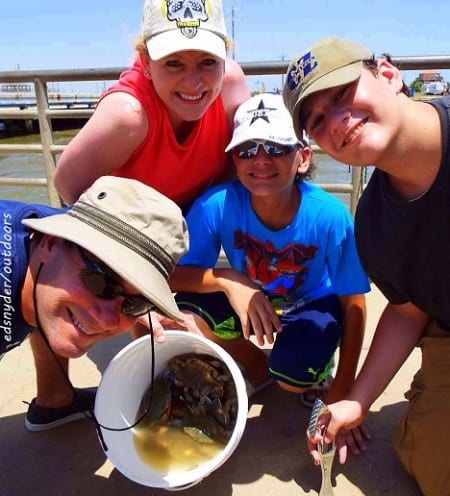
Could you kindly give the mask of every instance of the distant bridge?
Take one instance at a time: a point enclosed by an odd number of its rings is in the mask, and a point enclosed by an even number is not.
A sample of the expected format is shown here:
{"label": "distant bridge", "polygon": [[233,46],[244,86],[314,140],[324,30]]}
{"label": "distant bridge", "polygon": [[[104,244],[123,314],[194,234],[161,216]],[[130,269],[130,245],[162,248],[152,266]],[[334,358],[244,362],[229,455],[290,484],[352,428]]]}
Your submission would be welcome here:
{"label": "distant bridge", "polygon": [[[30,92],[16,92],[0,91],[0,108],[2,112],[2,117],[0,120],[0,135],[18,135],[39,132],[38,117],[38,105],[34,93]],[[94,109],[99,97],[98,94],[62,94],[53,92],[48,94],[48,109],[55,111],[67,112],[67,109],[72,109],[72,115],[65,114],[60,117],[55,115],[53,121],[55,130],[78,128],[82,127],[88,118],[82,110]],[[82,115],[73,115],[76,110],[80,111]]]}
{"label": "distant bridge", "polygon": [[[97,94],[67,94],[53,93],[48,95],[48,103],[49,107],[72,108],[77,107],[94,108],[100,96]],[[25,93],[0,92],[0,108],[16,108],[20,109],[37,108],[37,103],[35,94]]]}

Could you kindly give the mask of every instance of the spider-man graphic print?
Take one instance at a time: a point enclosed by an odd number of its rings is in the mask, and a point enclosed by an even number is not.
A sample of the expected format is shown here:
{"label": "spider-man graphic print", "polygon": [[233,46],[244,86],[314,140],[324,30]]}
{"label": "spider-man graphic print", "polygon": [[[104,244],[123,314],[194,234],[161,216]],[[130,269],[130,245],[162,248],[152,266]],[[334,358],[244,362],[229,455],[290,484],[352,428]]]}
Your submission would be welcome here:
{"label": "spider-man graphic print", "polygon": [[246,271],[250,278],[261,287],[264,291],[274,295],[278,295],[287,296],[295,294],[298,287],[300,287],[307,274],[308,269],[305,262],[313,258],[317,250],[317,246],[306,246],[296,243],[292,243],[281,249],[276,249],[273,243],[269,240],[263,242],[250,235],[244,233],[240,230],[236,230],[234,237],[234,248],[244,250]]}

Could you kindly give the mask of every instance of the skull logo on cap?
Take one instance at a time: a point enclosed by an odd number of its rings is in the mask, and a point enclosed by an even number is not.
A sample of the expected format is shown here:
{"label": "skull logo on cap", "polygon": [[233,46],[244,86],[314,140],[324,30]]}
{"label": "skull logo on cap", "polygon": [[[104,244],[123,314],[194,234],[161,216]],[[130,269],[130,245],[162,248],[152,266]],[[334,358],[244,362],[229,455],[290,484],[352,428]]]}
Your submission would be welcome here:
{"label": "skull logo on cap", "polygon": [[208,21],[208,16],[205,5],[205,0],[167,0],[167,18],[171,21],[176,21],[178,27],[181,31],[183,35],[189,38],[193,38],[196,34],[201,21]]}

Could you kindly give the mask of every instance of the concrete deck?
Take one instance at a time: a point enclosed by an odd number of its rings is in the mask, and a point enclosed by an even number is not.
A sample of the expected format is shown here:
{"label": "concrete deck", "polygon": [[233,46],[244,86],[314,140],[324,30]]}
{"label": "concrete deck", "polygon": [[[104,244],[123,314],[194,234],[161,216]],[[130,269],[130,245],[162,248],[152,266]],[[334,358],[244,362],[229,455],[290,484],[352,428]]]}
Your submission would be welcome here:
{"label": "concrete deck", "polygon": [[[24,426],[25,400],[30,401],[34,395],[35,385],[34,368],[28,342],[4,356],[0,364],[2,382],[0,398],[0,496],[80,496],[123,496],[157,496],[169,494],[165,490],[145,487],[130,481],[114,468],[104,455],[90,421],[83,420],[45,432],[36,434],[27,432]],[[228,461],[198,485],[180,492],[184,496],[273,496],[317,495],[321,482],[320,468],[314,466],[307,452],[304,434],[310,413],[296,398],[274,385],[251,398],[247,426],[239,446]],[[391,445],[392,434],[397,420],[405,408],[404,392],[419,365],[420,355],[416,349],[385,392],[374,405],[366,421],[373,438],[366,453],[356,458],[352,457],[342,467],[336,459],[333,468],[333,485],[336,496],[384,495],[417,496],[421,494],[416,485],[403,470]],[[72,362],[71,377],[77,387],[96,386],[110,359],[128,341],[122,337],[97,346],[86,356]],[[374,288],[368,296],[368,323],[364,348],[364,356],[385,300]]]}

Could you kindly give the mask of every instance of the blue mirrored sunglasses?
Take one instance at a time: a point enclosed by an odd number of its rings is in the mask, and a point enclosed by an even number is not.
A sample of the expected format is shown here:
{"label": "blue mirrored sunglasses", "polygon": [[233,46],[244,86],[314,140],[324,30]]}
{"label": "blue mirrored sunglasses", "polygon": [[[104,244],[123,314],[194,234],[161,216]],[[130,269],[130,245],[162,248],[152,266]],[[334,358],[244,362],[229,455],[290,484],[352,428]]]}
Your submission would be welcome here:
{"label": "blue mirrored sunglasses", "polygon": [[287,155],[291,153],[295,150],[297,145],[284,145],[270,141],[247,141],[238,145],[233,149],[239,158],[244,159],[249,159],[254,157],[258,154],[259,150],[259,146],[262,146],[266,154],[272,157],[281,157]]}

